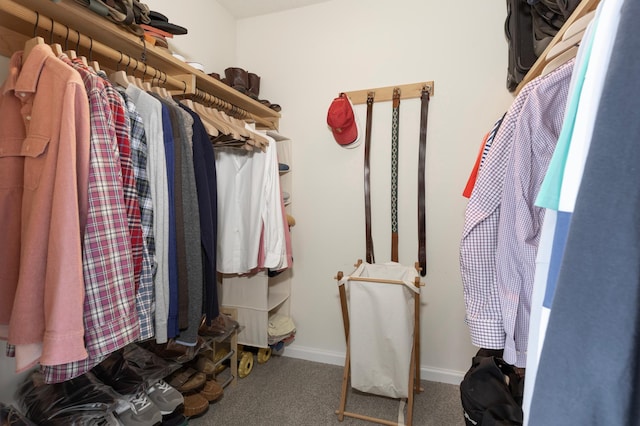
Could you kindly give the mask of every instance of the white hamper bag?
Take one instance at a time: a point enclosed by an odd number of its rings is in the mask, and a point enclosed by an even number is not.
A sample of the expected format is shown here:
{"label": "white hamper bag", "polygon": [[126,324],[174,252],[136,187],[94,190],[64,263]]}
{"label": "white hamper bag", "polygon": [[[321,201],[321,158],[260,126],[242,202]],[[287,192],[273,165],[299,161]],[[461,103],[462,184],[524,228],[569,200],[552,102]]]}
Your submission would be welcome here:
{"label": "white hamper bag", "polygon": [[[350,326],[349,333],[351,380],[351,386],[360,391],[393,398],[408,398],[411,356],[413,344],[414,322],[414,293],[421,291],[413,284],[418,274],[414,267],[407,267],[395,262],[380,264],[362,263],[351,275],[342,279],[338,284],[345,285],[348,297]],[[401,281],[403,284],[391,284],[380,282],[358,281],[351,277],[373,280],[388,280]]]}

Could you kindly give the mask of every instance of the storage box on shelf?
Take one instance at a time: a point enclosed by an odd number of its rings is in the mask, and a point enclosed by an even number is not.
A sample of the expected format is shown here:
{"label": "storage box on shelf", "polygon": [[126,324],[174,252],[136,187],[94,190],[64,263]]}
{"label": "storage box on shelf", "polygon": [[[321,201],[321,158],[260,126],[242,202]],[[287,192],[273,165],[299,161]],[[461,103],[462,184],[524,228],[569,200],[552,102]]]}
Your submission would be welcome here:
{"label": "storage box on shelf", "polygon": [[227,275],[223,277],[222,294],[222,303],[224,307],[231,307],[236,309],[238,314],[238,321],[244,328],[238,334],[238,344],[263,348],[268,348],[268,327],[269,315],[277,312],[288,315],[290,310],[289,298],[290,294],[290,282],[291,271],[287,270],[274,277],[269,277],[266,272],[261,272],[251,276],[239,276]]}

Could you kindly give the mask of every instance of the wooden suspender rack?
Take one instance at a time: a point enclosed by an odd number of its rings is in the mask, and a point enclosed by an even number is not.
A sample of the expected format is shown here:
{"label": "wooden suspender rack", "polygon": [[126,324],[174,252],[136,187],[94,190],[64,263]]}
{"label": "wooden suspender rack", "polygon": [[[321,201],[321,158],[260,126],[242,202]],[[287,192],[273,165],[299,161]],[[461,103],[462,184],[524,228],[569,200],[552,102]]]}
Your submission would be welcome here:
{"label": "wooden suspender rack", "polygon": [[434,95],[434,81],[427,81],[423,82],[401,85],[391,86],[362,90],[348,92],[344,92],[350,99],[354,105],[366,103],[368,94],[373,93],[375,97],[375,102],[392,101],[394,89],[399,89],[401,94],[399,99],[405,99],[420,98],[423,90],[426,88],[429,92],[430,96]]}
{"label": "wooden suspender rack", "polygon": [[516,88],[515,92],[516,96],[526,84],[541,74],[544,68],[549,62],[546,55],[561,41],[564,34],[571,25],[583,16],[596,9],[599,3],[599,0],[582,0],[580,3],[555,36]]}
{"label": "wooden suspender rack", "polygon": [[74,0],[63,0],[55,3],[49,0],[0,0],[0,54],[9,56],[16,51],[23,50],[26,40],[39,35],[48,44],[58,43],[83,52],[92,61],[97,61],[101,67],[113,71],[127,68],[136,75],[141,75],[144,80],[156,82],[171,91],[172,95],[195,100],[224,111],[232,117],[255,122],[257,127],[277,130],[280,114],[208,75],[173,57],[168,51],[153,47],[125,29],[79,5]]}

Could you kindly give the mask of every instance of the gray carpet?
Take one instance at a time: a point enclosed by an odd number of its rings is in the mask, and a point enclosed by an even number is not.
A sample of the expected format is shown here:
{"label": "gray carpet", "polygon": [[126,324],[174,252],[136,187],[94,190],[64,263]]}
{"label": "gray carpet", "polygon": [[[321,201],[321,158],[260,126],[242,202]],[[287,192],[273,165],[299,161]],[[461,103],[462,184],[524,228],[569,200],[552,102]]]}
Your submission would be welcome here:
{"label": "gray carpet", "polygon": [[[237,387],[227,386],[223,398],[211,405],[207,413],[198,418],[190,420],[190,425],[199,426],[217,425],[264,426],[364,425],[373,423],[346,417],[341,423],[334,412],[339,407],[343,367],[280,356],[273,356],[266,364],[254,363],[253,369],[247,377],[238,380]],[[414,400],[413,422],[414,426],[464,426],[458,386],[431,382],[423,381],[424,392],[415,395]],[[397,420],[398,400],[365,394],[350,389],[345,410],[393,421]]]}

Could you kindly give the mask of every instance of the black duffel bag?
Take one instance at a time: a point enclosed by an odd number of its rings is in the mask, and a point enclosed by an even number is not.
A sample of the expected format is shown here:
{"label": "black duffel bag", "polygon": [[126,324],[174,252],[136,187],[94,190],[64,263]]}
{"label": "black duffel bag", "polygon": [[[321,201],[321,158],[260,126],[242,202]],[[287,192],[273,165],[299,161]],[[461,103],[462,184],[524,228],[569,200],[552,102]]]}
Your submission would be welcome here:
{"label": "black duffel bag", "polygon": [[461,400],[464,413],[465,422],[467,426],[506,426],[523,425],[522,399],[524,380],[516,373],[515,369],[501,358],[493,356],[477,356],[472,359],[472,364],[460,385]]}

